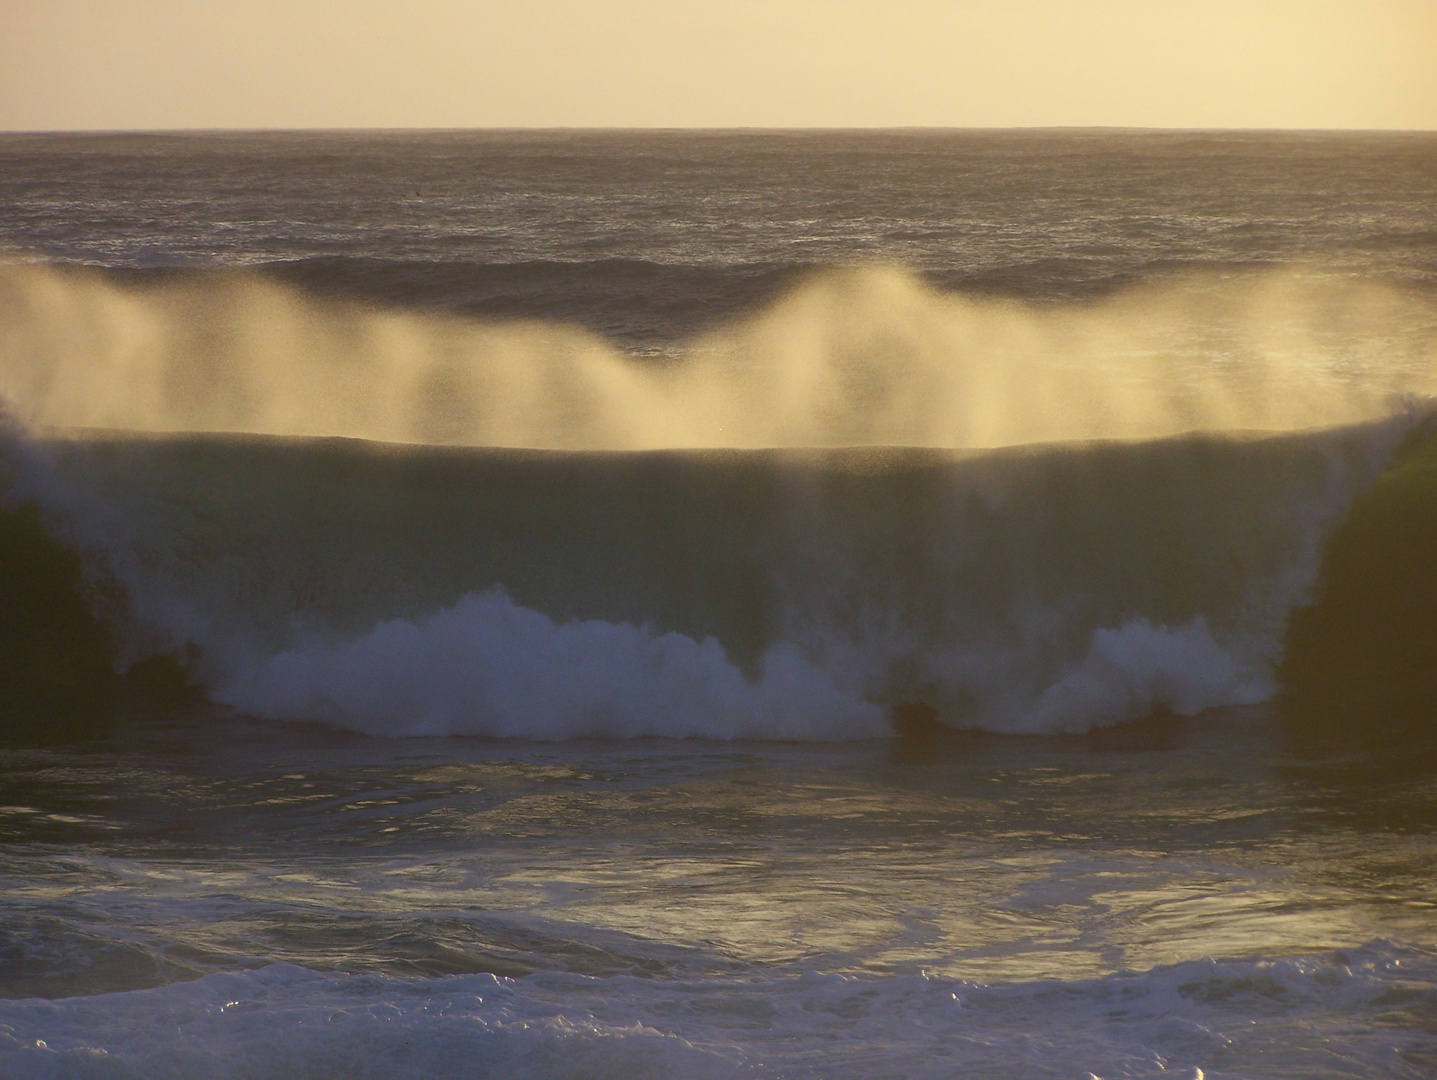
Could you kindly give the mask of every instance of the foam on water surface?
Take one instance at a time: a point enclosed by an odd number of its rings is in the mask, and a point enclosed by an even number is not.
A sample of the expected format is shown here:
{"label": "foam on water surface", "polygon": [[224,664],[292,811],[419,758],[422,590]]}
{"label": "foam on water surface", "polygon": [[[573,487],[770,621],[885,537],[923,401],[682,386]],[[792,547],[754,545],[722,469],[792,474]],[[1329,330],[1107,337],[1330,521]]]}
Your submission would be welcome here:
{"label": "foam on water surface", "polygon": [[1437,960],[1379,942],[1348,953],[1273,962],[1197,962],[1086,981],[991,985],[927,976],[880,978],[820,974],[738,977],[716,982],[536,975],[521,979],[469,976],[409,981],[372,976],[339,976],[281,965],[247,973],[221,974],[156,990],[65,1001],[0,1002],[0,1061],[15,1080],[61,1077],[324,1077],[746,1077],[1007,1077],[1198,1078],[1423,1077],[1437,1058],[1431,1035],[1400,1027],[1437,1007]]}

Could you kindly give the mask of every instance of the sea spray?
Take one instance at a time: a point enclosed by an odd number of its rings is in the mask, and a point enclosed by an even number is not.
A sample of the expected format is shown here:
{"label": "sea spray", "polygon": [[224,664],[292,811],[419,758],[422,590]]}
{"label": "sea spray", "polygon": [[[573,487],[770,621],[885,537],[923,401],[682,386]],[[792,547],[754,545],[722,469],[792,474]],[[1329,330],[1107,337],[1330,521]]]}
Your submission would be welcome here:
{"label": "sea spray", "polygon": [[1297,268],[1159,279],[1093,302],[1023,302],[943,292],[901,268],[862,266],[817,271],[757,311],[681,343],[663,357],[629,355],[591,332],[560,322],[476,320],[318,299],[264,277],[237,271],[187,271],[129,284],[92,270],[11,264],[0,269],[0,394],[18,419],[33,428],[96,428],[341,436],[396,442],[569,449],[742,448],[866,446],[992,447],[1058,440],[1156,438],[1189,431],[1305,429],[1375,419],[1391,412],[1397,399],[1437,391],[1437,311],[1426,297],[1393,286]]}

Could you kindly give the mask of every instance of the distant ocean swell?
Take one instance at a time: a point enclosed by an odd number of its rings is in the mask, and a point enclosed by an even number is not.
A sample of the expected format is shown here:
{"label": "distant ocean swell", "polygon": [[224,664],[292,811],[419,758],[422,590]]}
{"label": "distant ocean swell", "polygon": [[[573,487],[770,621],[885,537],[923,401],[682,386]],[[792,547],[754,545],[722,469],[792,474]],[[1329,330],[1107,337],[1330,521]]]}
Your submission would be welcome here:
{"label": "distant ocean swell", "polygon": [[[5,449],[10,505],[35,504],[52,536],[83,554],[92,595],[115,634],[121,667],[154,653],[179,652],[210,698],[262,717],[321,721],[378,734],[471,734],[538,738],[680,736],[830,739],[887,734],[894,705],[923,704],[944,724],[1008,732],[1077,732],[1166,711],[1183,715],[1271,696],[1289,616],[1317,584],[1324,539],[1429,411],[1432,312],[1410,295],[1291,273],[1173,282],[1085,305],[1027,306],[937,293],[897,270],[826,271],[764,309],[660,360],[635,360],[587,333],[552,324],[479,323],[321,302],[244,276],[199,273],[143,289],[37,266],[0,271],[0,388],[15,419]],[[315,434],[458,446],[386,445]]]}

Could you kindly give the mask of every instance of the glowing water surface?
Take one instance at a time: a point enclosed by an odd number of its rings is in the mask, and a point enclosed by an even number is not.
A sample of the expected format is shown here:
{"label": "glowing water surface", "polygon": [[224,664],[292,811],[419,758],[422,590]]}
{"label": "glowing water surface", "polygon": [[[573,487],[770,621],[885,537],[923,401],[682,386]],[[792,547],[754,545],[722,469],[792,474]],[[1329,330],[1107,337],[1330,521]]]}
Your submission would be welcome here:
{"label": "glowing water surface", "polygon": [[[4,969],[8,994],[112,991],[281,959],[320,968],[423,973],[567,968],[596,975],[635,970],[668,975],[801,964],[806,969],[887,974],[925,971],[983,980],[1087,977],[1198,958],[1301,955],[1380,939],[1420,941],[1430,936],[1437,902],[1436,785],[1430,770],[1375,782],[1359,758],[1296,756],[1260,710],[1239,710],[1200,722],[1069,739],[965,739],[927,745],[885,741],[820,746],[656,740],[551,745],[469,740],[376,740],[208,717],[207,729],[143,728],[112,743],[3,751],[7,880],[14,963]],[[88,948],[48,949],[60,930]]]}
{"label": "glowing water surface", "polygon": [[464,739],[374,739],[299,725],[262,725],[209,708],[177,720],[131,722],[106,741],[3,750],[1,900],[5,906],[0,1051],[18,1076],[83,1075],[331,1075],[454,1076],[501,1069],[520,1076],[825,1076],[1007,1075],[1023,1060],[1035,1075],[1423,1076],[1437,1049],[1437,769],[1410,752],[1399,761],[1298,740],[1265,708],[1237,709],[1072,738],[971,737],[808,744],[644,740],[548,744]]}

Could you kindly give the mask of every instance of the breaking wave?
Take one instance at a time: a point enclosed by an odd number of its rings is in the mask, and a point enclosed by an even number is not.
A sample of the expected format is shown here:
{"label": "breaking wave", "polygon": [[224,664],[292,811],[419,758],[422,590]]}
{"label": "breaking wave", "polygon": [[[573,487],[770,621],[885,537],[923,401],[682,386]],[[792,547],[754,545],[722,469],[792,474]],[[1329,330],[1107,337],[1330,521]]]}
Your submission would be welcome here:
{"label": "breaking wave", "polygon": [[14,416],[3,453],[9,504],[33,504],[52,537],[82,554],[86,594],[112,630],[120,668],[153,654],[179,654],[210,698],[263,717],[317,720],[378,734],[851,738],[887,733],[891,708],[919,703],[946,725],[1010,732],[1076,732],[1142,717],[1262,701],[1274,692],[1290,613],[1313,595],[1326,537],[1405,437],[1428,418],[1437,323],[1430,303],[1387,287],[1288,271],[1166,281],[1086,304],[1025,304],[940,293],[899,270],[869,267],[821,272],[763,309],[653,359],[627,355],[587,332],[557,324],[481,322],[323,302],[253,276],[203,271],[130,286],[96,273],[31,266],[0,269],[0,389]]}
{"label": "breaking wave", "polygon": [[191,674],[213,698],[263,717],[321,720],[374,733],[561,737],[650,735],[827,739],[884,734],[892,705],[923,702],[946,724],[1016,732],[1080,731],[1166,711],[1182,714],[1269,697],[1289,612],[1312,591],[1324,537],[1415,421],[1412,417],[1326,432],[1264,437],[1187,436],[1158,442],[1062,445],[983,452],[912,450],[609,454],[406,448],[344,441],[200,436],[12,440],[13,491],[36,501],[51,532],[85,555],[91,595],[119,633],[121,664],[168,651],[190,655]]}

